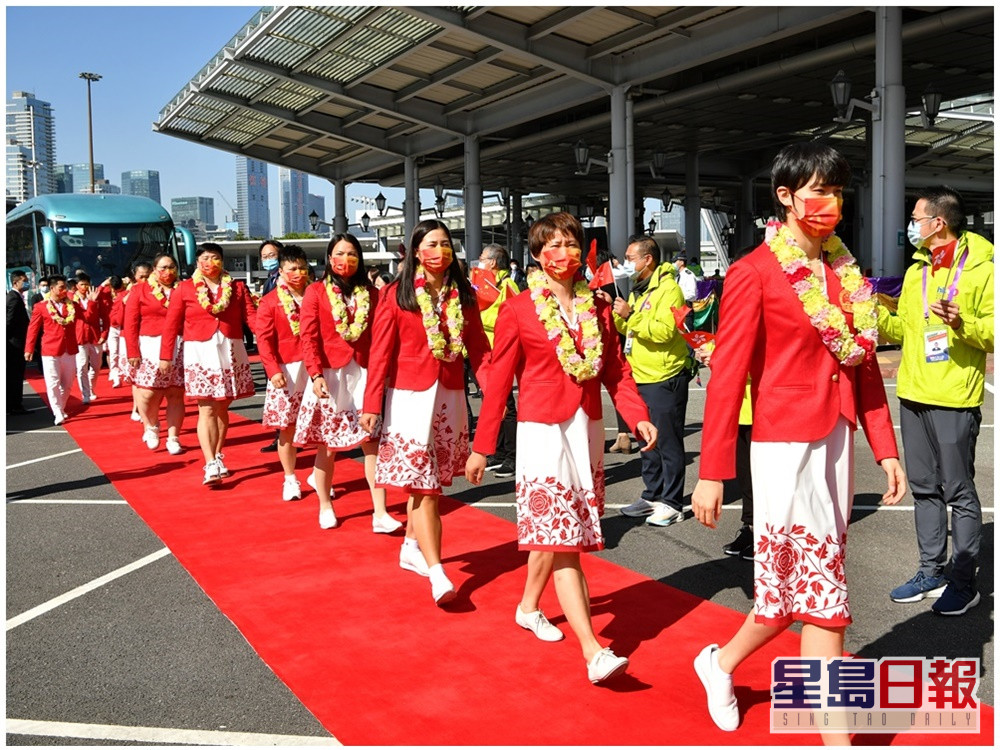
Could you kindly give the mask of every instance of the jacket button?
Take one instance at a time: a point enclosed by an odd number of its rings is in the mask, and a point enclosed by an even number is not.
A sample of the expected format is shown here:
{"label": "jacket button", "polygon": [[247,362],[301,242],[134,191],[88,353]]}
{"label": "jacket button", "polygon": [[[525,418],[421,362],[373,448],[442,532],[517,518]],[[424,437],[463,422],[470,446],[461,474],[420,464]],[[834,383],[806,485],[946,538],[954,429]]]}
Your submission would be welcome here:
{"label": "jacket button", "polygon": [[834,382],[838,382],[839,380],[839,373],[835,373],[831,376],[831,380]]}

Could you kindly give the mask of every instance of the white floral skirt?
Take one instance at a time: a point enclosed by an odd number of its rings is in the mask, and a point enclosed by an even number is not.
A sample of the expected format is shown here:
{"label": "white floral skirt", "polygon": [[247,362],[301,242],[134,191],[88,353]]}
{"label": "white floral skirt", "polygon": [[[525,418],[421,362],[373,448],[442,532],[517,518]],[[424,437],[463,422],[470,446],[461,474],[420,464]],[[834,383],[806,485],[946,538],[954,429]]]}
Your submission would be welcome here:
{"label": "white floral skirt", "polygon": [[753,523],[755,536],[754,581],[755,620],[759,623],[782,627],[795,619],[833,628],[851,623],[844,563],[848,526],[853,498],[853,435],[847,420],[840,416],[831,433],[823,439],[807,443],[773,442],[751,442],[751,467],[754,497]]}
{"label": "white floral skirt", "polygon": [[339,451],[352,449],[369,439],[378,439],[378,433],[372,438],[360,427],[359,422],[367,380],[367,372],[352,359],[344,367],[336,369],[325,368],[322,373],[331,397],[321,400],[316,398],[311,382],[307,381],[298,414],[294,442],[298,445],[324,445],[330,449]]}
{"label": "white floral skirt", "polygon": [[132,382],[138,387],[149,389],[163,389],[169,387],[185,387],[184,360],[184,349],[181,337],[177,337],[174,352],[173,364],[166,375],[159,371],[161,336],[139,336],[140,364],[135,368],[128,368]]}
{"label": "white floral skirt", "polygon": [[295,425],[305,389],[309,388],[309,381],[307,372],[301,361],[289,363],[278,363],[286,381],[286,387],[277,389],[268,378],[266,389],[262,417],[262,425],[269,428],[282,429]]}
{"label": "white floral skirt", "polygon": [[228,339],[219,330],[207,341],[183,341],[183,372],[185,393],[189,398],[205,400],[230,400],[248,397],[254,395],[254,384],[244,343],[239,339]]}
{"label": "white floral skirt", "polygon": [[605,548],[600,520],[604,510],[605,490],[603,462],[604,448],[604,432],[602,420],[591,420],[581,407],[570,419],[558,424],[518,422],[516,459],[515,463],[518,543],[521,550],[564,551],[595,551]]}
{"label": "white floral skirt", "polygon": [[414,391],[389,388],[386,393],[384,418],[376,468],[376,482],[378,486],[396,487],[414,493],[439,494],[443,486],[450,486],[455,475],[463,475],[469,454],[467,414],[464,390],[446,389],[437,382],[425,391]]}

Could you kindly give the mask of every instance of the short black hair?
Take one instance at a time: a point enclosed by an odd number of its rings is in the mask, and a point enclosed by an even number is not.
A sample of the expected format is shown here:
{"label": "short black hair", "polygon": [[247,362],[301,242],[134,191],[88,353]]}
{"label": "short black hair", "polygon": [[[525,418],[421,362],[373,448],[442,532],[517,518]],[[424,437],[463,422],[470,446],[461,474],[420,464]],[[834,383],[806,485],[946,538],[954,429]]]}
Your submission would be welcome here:
{"label": "short black hair", "polygon": [[661,250],[656,240],[649,236],[641,235],[635,238],[629,243],[638,245],[638,249],[642,256],[652,256],[656,265],[659,265],[661,257]]}
{"label": "short black hair", "polygon": [[122,280],[120,276],[115,275],[111,275],[108,280],[109,286],[114,290],[118,290],[122,289],[124,285]]}
{"label": "short black hair", "polygon": [[91,283],[91,278],[86,272],[78,271],[76,274],[75,280],[78,284],[80,282]]}
{"label": "short black hair", "polygon": [[48,277],[48,281],[51,286],[56,284],[60,282],[67,283],[67,277],[61,274],[53,274]]}
{"label": "short black hair", "polygon": [[960,194],[955,190],[947,186],[942,185],[924,188],[917,191],[917,200],[926,200],[929,215],[941,218],[955,235],[960,234],[966,229],[967,224],[965,204]]}
{"label": "short black hair", "polygon": [[16,270],[11,272],[10,279],[12,283],[21,279],[26,279],[27,275],[24,271],[20,270]]}
{"label": "short black hair", "polygon": [[141,268],[145,268],[148,272],[152,273],[152,264],[148,261],[142,260],[135,262],[132,266],[132,273],[134,278],[134,273]]}
{"label": "short black hair", "polygon": [[212,252],[218,254],[220,258],[225,258],[223,249],[219,244],[211,242],[206,242],[199,245],[196,256],[197,257],[207,252]]}
{"label": "short black hair", "polygon": [[275,239],[264,239],[260,244],[258,248],[258,255],[261,253],[265,246],[272,245],[279,251],[279,256],[284,247],[283,243]]}
{"label": "short black hair", "polygon": [[787,145],[775,157],[771,170],[772,196],[776,215],[781,222],[786,220],[786,209],[777,198],[777,188],[785,187],[794,192],[808,184],[815,174],[822,185],[846,187],[851,181],[851,168],[845,157],[829,145],[815,141]]}
{"label": "short black hair", "polygon": [[305,251],[300,245],[294,245],[282,246],[279,250],[279,268],[286,262],[294,262],[303,261],[308,265],[307,257]]}
{"label": "short black hair", "polygon": [[[366,279],[372,283],[365,263],[363,249],[359,240],[351,233],[346,232],[342,233],[336,233],[331,237],[326,250],[326,264],[323,279],[329,279],[339,287],[345,295],[353,294],[356,287],[365,285]],[[351,244],[358,256],[358,265],[354,274],[349,278],[342,278],[333,272],[330,257],[335,247],[342,241]]]}

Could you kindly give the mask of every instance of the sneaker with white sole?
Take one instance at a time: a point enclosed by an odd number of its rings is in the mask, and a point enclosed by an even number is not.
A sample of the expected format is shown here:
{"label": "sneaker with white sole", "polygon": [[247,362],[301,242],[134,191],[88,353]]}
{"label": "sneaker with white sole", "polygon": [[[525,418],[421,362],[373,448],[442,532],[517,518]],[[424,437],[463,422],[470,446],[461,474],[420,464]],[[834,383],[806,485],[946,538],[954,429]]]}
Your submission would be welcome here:
{"label": "sneaker with white sole", "polygon": [[59,412],[54,414],[54,425],[59,426],[66,420],[66,416],[63,412]]}
{"label": "sneaker with white sole", "polygon": [[615,655],[609,648],[603,648],[596,654],[587,665],[588,677],[592,683],[596,684],[620,675],[625,672],[629,664],[629,659]]}
{"label": "sneaker with white sole", "polygon": [[182,453],[183,449],[178,438],[168,437],[166,441],[166,450],[171,455],[178,455]]}
{"label": "sneaker with white sole", "polygon": [[645,524],[660,527],[664,527],[669,526],[684,520],[685,516],[683,511],[664,504],[659,507],[650,515],[646,517]]}
{"label": "sneaker with white sole", "polygon": [[285,501],[296,501],[301,499],[301,493],[300,484],[297,479],[293,476],[290,477],[286,476],[283,481],[282,500]]}
{"label": "sneaker with white sole", "polygon": [[633,503],[620,509],[620,513],[625,516],[635,518],[649,516],[656,510],[656,506],[650,501],[641,498]]}
{"label": "sneaker with white sole", "polygon": [[373,516],[372,521],[373,533],[391,534],[401,528],[403,524],[387,514],[383,516]]}
{"label": "sneaker with white sole", "polygon": [[733,687],[732,675],[724,672],[718,664],[718,644],[711,644],[703,649],[694,660],[694,668],[706,692],[708,710],[713,721],[720,730],[731,732],[739,727],[739,711]]}
{"label": "sneaker with white sole", "polygon": [[143,432],[142,440],[143,442],[149,450],[156,450],[159,446],[160,441],[158,429],[159,429],[157,425],[152,427],[146,427]]}
{"label": "sneaker with white sole", "polygon": [[215,461],[212,461],[204,466],[204,477],[203,484],[207,485],[210,484],[215,484],[220,483],[221,479],[218,467]]}
{"label": "sneaker with white sole", "polygon": [[215,462],[219,468],[219,472],[221,477],[228,477],[231,473],[229,469],[227,468],[223,462],[224,454],[222,453],[217,453],[215,457]]}
{"label": "sneaker with white sole", "polygon": [[401,568],[414,572],[425,577],[429,576],[429,569],[425,559],[418,545],[409,545],[404,542],[401,548],[399,558],[399,564]]}
{"label": "sneaker with white sole", "polygon": [[540,609],[530,613],[524,613],[519,603],[516,608],[515,617],[516,624],[523,628],[532,632],[539,639],[546,642],[556,642],[564,639],[564,633],[549,622]]}
{"label": "sneaker with white sole", "polygon": [[319,513],[319,522],[320,528],[325,530],[335,528],[338,524],[338,520],[333,509],[322,509]]}
{"label": "sneaker with white sole", "polygon": [[920,601],[925,598],[937,599],[944,593],[948,582],[943,576],[928,576],[919,570],[910,580],[893,589],[890,593],[891,600],[898,603],[910,603]]}

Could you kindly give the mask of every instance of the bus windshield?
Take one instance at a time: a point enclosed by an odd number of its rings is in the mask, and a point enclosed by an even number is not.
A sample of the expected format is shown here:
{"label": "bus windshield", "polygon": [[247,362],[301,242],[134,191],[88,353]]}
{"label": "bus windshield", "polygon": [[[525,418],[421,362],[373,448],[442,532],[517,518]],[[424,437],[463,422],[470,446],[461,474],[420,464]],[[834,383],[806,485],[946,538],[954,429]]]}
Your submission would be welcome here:
{"label": "bus windshield", "polygon": [[97,285],[110,275],[127,273],[134,262],[141,259],[151,261],[158,252],[171,252],[172,225],[168,223],[136,224],[80,224],[53,222],[52,226],[56,234],[59,252],[59,268],[64,275],[70,276],[79,270],[85,271]]}

